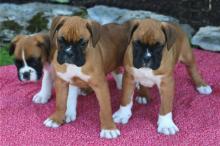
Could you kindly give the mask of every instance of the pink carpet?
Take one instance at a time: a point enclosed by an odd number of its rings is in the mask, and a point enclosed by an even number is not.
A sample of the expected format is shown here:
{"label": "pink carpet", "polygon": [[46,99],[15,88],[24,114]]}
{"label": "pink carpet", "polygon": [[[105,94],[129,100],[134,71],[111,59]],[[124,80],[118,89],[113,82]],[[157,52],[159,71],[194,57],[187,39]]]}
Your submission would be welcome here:
{"label": "pink carpet", "polygon": [[[22,84],[17,78],[16,70],[14,66],[0,67],[0,146],[19,145],[49,145],[53,146],[70,145],[120,145],[148,145],[152,146],[167,145],[220,145],[220,54],[196,50],[195,52],[198,66],[204,78],[213,88],[213,93],[210,95],[200,95],[196,92],[186,71],[183,65],[178,64],[176,68],[176,91],[174,105],[174,120],[181,131],[176,136],[165,136],[157,133],[156,130],[157,117],[159,108],[159,96],[158,92],[155,88],[151,90],[151,94],[155,97],[153,101],[146,105],[142,105],[134,104],[133,115],[130,121],[127,125],[117,125],[121,132],[121,136],[113,140],[99,139],[99,120],[98,113],[99,109],[97,101],[94,94],[86,97],[79,97],[78,104],[78,115],[76,121],[56,129],[47,128],[43,125],[43,121],[54,111],[54,97],[48,104],[40,105],[32,103],[32,97],[40,88],[40,83]],[[112,107],[114,112],[119,106],[119,92],[115,88],[115,84],[112,78],[109,76],[112,98]]]}

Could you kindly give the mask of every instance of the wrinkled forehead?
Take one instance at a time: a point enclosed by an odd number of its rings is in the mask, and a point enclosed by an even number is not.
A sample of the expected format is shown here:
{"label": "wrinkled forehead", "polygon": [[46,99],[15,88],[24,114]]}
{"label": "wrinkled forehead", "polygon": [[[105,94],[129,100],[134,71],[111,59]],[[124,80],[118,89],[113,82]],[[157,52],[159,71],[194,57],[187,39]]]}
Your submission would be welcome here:
{"label": "wrinkled forehead", "polygon": [[41,55],[41,49],[38,45],[36,40],[30,38],[26,38],[24,39],[23,39],[16,43],[16,46],[14,55],[16,59],[23,59],[23,57],[28,58],[32,57],[37,58],[39,58]]}
{"label": "wrinkled forehead", "polygon": [[147,22],[143,22],[142,24],[141,22],[137,30],[134,35],[135,35],[136,39],[137,40],[138,40],[146,44],[152,45],[157,43],[164,44],[165,42],[165,36],[164,34],[161,26],[160,23]]}
{"label": "wrinkled forehead", "polygon": [[71,19],[73,20],[66,21],[63,26],[58,33],[58,38],[60,37],[64,37],[66,41],[72,42],[76,42],[80,40],[81,39],[83,39],[88,40],[90,36],[90,33],[87,27],[87,24],[88,22],[84,20],[75,19]]}

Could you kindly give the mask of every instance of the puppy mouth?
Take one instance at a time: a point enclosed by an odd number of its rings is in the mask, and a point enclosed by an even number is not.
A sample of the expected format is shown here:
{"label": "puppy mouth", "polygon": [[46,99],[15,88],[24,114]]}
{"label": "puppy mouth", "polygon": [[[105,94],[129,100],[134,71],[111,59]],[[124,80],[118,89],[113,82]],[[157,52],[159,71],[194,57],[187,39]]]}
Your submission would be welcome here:
{"label": "puppy mouth", "polygon": [[144,62],[143,67],[150,68],[153,70],[157,70],[160,66],[160,64],[156,63],[152,63],[152,61],[151,61],[147,63],[145,63]]}
{"label": "puppy mouth", "polygon": [[23,78],[25,77],[21,75],[18,75],[19,80],[22,82],[28,83],[31,82],[37,82],[39,79],[40,78],[36,75],[31,75],[30,79]]}
{"label": "puppy mouth", "polygon": [[59,51],[57,57],[57,62],[61,65],[63,65],[65,63],[70,63],[70,60],[72,59],[69,59],[73,57],[67,55],[67,54],[62,51]]}
{"label": "puppy mouth", "polygon": [[65,61],[63,58],[59,58],[58,56],[57,61],[60,65],[62,65],[66,62]]}
{"label": "puppy mouth", "polygon": [[30,68],[20,68],[18,73],[18,77],[21,82],[26,82],[24,83],[29,82],[36,82],[41,78],[42,74],[41,69],[39,69],[28,67]]}
{"label": "puppy mouth", "polygon": [[63,65],[65,63],[73,64],[73,60],[72,62],[73,59],[69,57],[68,57],[65,55],[58,55],[57,60],[57,62],[61,65]]}
{"label": "puppy mouth", "polygon": [[74,54],[70,55],[60,52],[60,53],[58,52],[57,58],[57,62],[61,65],[63,65],[65,63],[71,64],[75,64],[75,65],[80,67],[81,66],[85,64],[85,58],[82,54],[81,56],[77,54]]}
{"label": "puppy mouth", "polygon": [[153,70],[155,70],[159,68],[160,64],[157,63],[151,60],[147,61],[142,60],[141,62],[141,59],[139,65],[137,62],[135,67],[138,68],[149,68]]}

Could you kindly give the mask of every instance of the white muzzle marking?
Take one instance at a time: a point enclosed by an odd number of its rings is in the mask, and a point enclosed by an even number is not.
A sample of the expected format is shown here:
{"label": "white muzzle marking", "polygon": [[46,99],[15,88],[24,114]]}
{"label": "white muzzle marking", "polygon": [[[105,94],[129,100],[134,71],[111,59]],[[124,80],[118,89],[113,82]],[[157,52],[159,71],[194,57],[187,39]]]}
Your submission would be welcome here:
{"label": "white muzzle marking", "polygon": [[[21,81],[37,81],[37,73],[35,69],[29,66],[28,65],[25,59],[25,55],[24,50],[22,50],[22,54],[23,68],[22,66],[19,70],[19,74]],[[25,78],[25,73],[30,75],[28,75],[29,77],[27,78],[26,76]]]}

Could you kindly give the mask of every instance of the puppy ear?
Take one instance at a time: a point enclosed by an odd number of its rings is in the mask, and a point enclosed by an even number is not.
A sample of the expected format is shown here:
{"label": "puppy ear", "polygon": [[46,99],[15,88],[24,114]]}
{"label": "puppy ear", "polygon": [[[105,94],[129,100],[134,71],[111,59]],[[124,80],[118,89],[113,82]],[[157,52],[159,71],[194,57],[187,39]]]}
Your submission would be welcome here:
{"label": "puppy ear", "polygon": [[86,25],[86,26],[90,33],[91,34],[92,42],[93,47],[95,47],[100,38],[101,25],[97,22],[93,21],[89,21]]}
{"label": "puppy ear", "polygon": [[40,35],[36,37],[37,41],[37,45],[41,48],[44,53],[45,55],[46,53],[45,59],[48,61],[51,49],[50,48],[50,39],[49,34],[40,34]]}
{"label": "puppy ear", "polygon": [[165,36],[165,40],[167,45],[167,49],[170,50],[170,49],[175,42],[176,41],[177,33],[174,25],[163,22],[162,23],[162,30]]}
{"label": "puppy ear", "polygon": [[132,38],[133,34],[138,27],[139,25],[139,21],[137,20],[131,20],[129,21],[128,21],[124,23],[124,26],[126,30],[125,34],[126,32],[127,34],[128,38],[128,42],[129,44]]}
{"label": "puppy ear", "polygon": [[23,37],[25,36],[21,35],[18,35],[13,39],[11,41],[10,46],[8,52],[9,50],[9,54],[10,56],[13,55],[16,47],[16,43]]}
{"label": "puppy ear", "polygon": [[50,30],[50,36],[51,40],[53,40],[56,33],[62,26],[64,24],[65,20],[66,17],[64,16],[58,16],[53,18]]}

